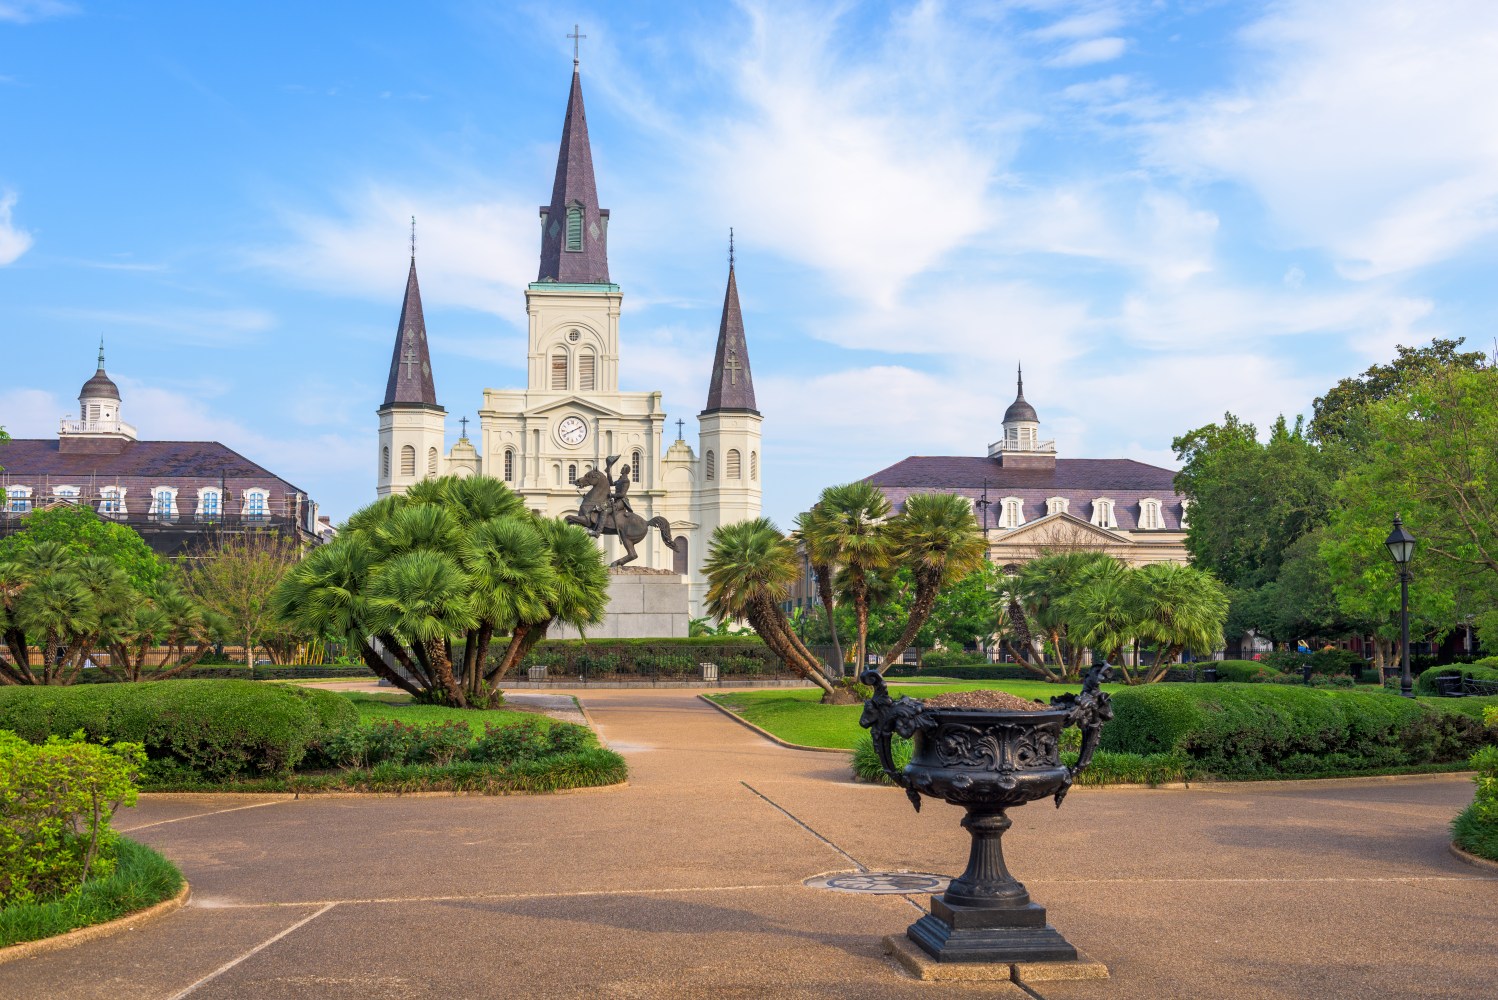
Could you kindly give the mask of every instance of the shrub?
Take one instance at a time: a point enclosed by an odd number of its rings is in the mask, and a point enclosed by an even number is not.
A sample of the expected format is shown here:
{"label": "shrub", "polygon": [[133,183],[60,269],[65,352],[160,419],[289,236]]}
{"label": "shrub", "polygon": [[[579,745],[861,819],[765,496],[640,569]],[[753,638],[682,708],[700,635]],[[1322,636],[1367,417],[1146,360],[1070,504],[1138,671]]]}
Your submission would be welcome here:
{"label": "shrub", "polygon": [[135,802],[135,781],[144,756],[139,744],[117,743],[109,747],[91,745],[78,738],[64,740],[53,736],[40,744],[29,743],[12,733],[0,731],[0,906],[28,902],[40,897],[63,896],[76,891],[91,876],[106,877],[113,871],[116,836],[108,825],[116,807]]}
{"label": "shrub", "polygon": [[10,729],[29,742],[41,743],[51,736],[81,732],[89,742],[103,744],[121,740],[142,744],[149,761],[144,776],[152,784],[163,774],[178,777],[189,773],[210,780],[224,780],[242,775],[291,773],[309,752],[333,733],[357,724],[357,712],[352,703],[333,692],[244,681],[188,681],[165,684],[124,684],[65,687],[0,687],[0,728]]}
{"label": "shrub", "polygon": [[414,727],[414,740],[408,760],[413,763],[428,763],[441,766],[449,763],[458,758],[467,756],[472,737],[472,730],[465,721],[448,720],[428,723]]}
{"label": "shrub", "polygon": [[1487,737],[1469,714],[1381,693],[1290,685],[1218,684],[1130,689],[1113,693],[1115,719],[1102,730],[1101,750],[1141,754],[1182,752],[1205,771],[1228,778],[1378,769],[1454,761],[1473,753]]}
{"label": "shrub", "polygon": [[1215,666],[1218,679],[1224,682],[1264,682],[1282,675],[1280,671],[1259,662],[1244,660],[1225,660],[1214,663],[1202,664],[1206,667]]}
{"label": "shrub", "polygon": [[[1458,845],[1469,852],[1498,861],[1498,747],[1487,746],[1472,756],[1471,765],[1477,773],[1474,779],[1477,787],[1473,803],[1452,822],[1453,838]],[[1490,705],[1485,710],[1486,725],[1498,732],[1498,706]]]}
{"label": "shrub", "polygon": [[928,670],[953,666],[986,666],[989,662],[985,654],[980,652],[957,649],[958,650],[933,650],[923,655],[920,661],[922,668]]}
{"label": "shrub", "polygon": [[593,739],[591,732],[585,727],[570,723],[556,722],[551,725],[547,732],[548,749],[553,754],[568,754],[581,752],[592,745]]}
{"label": "shrub", "polygon": [[538,760],[551,754],[552,747],[542,723],[535,719],[526,719],[502,726],[486,725],[484,734],[476,741],[470,752],[470,759],[481,762],[506,763]]}
{"label": "shrub", "polygon": [[[890,784],[891,782],[884,772],[870,735],[864,734],[858,739],[853,751],[851,764],[855,776],[863,781]],[[892,751],[897,771],[901,769],[909,762],[912,751],[912,742],[898,736],[892,736]]]}
{"label": "shrub", "polygon": [[1498,682],[1498,658],[1492,658],[1469,665],[1448,665],[1432,667],[1420,673],[1416,681],[1416,690],[1420,695],[1434,695],[1439,693],[1436,678],[1444,676],[1459,676],[1465,679]]}
{"label": "shrub", "polygon": [[418,726],[393,719],[375,719],[365,726],[365,749],[364,760],[366,765],[372,766],[388,762],[399,764],[407,763],[413,757],[417,741]]}

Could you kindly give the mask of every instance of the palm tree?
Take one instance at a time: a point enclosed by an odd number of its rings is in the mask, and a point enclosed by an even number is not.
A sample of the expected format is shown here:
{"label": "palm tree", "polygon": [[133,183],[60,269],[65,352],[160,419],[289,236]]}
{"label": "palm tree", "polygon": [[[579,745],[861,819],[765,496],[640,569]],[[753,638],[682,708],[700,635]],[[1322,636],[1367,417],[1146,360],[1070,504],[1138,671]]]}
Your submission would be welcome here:
{"label": "palm tree", "polygon": [[1139,628],[1136,589],[1132,584],[1132,573],[1120,563],[1121,573],[1094,573],[1058,599],[1057,612],[1067,623],[1068,633],[1077,646],[1089,648],[1100,653],[1109,661],[1118,663],[1120,649],[1132,641]]}
{"label": "palm tree", "polygon": [[[1212,573],[1193,567],[1172,563],[1156,563],[1137,569],[1132,575],[1139,639],[1154,644],[1154,664],[1142,677],[1143,683],[1155,683],[1164,677],[1176,656],[1187,648],[1209,654],[1223,644],[1223,626],[1228,610],[1226,590]],[[1142,682],[1126,672],[1125,679],[1130,683]]]}
{"label": "palm tree", "polygon": [[808,652],[793,633],[780,606],[800,573],[799,560],[795,545],[769,519],[759,518],[720,526],[714,530],[703,570],[709,582],[707,599],[709,611],[722,620],[746,619],[766,644],[797,674],[817,684],[828,697],[834,690],[820,662]]}
{"label": "palm tree", "polygon": [[819,501],[809,510],[797,515],[793,539],[802,547],[810,567],[827,623],[833,654],[832,673],[841,672],[843,657],[835,616],[834,577],[838,555],[831,541],[827,513]]}
{"label": "palm tree", "polygon": [[906,650],[929,619],[941,589],[983,565],[986,543],[966,499],[955,494],[938,493],[913,495],[907,498],[903,510],[888,526],[896,563],[910,570],[915,582],[915,591],[906,625],[893,646],[884,654],[879,669],[882,674]]}
{"label": "palm tree", "polygon": [[431,693],[435,700],[461,708],[468,707],[466,696],[456,681],[451,660],[451,637],[477,627],[479,621],[472,581],[455,558],[443,552],[420,548],[393,556],[382,563],[373,574],[367,592],[367,619],[375,634],[392,636],[410,649],[432,680]]}
{"label": "palm tree", "polygon": [[1120,564],[1112,557],[1100,552],[1070,551],[1044,555],[1020,567],[1012,592],[1022,611],[1029,628],[1038,630],[1054,650],[1061,665],[1060,678],[1055,677],[1043,665],[1025,664],[1033,671],[1053,679],[1074,679],[1080,675],[1082,667],[1081,656],[1086,643],[1078,643],[1071,634],[1064,604],[1066,595],[1089,579],[1091,574],[1108,571]]}
{"label": "palm tree", "polygon": [[560,622],[582,631],[601,620],[608,603],[608,571],[597,545],[584,529],[559,519],[539,519],[538,528],[547,549],[551,572],[551,584],[540,612],[517,619],[505,654],[485,677],[491,684],[508,675],[547,633],[553,622]]}
{"label": "palm tree", "polygon": [[823,591],[821,577],[832,571],[844,597],[853,603],[857,625],[856,660],[859,671],[867,661],[867,637],[871,602],[869,577],[891,566],[892,544],[885,523],[891,512],[890,501],[878,487],[863,481],[825,488],[802,528],[802,535],[813,561],[827,570],[819,574],[818,584],[828,615],[832,613],[830,588]]}
{"label": "palm tree", "polygon": [[521,622],[548,615],[547,601],[557,588],[547,543],[528,512],[523,516],[486,518],[471,525],[460,559],[472,582],[480,624],[464,647],[463,679],[470,701],[478,705],[493,699],[485,679],[488,649],[496,629],[513,629]]}

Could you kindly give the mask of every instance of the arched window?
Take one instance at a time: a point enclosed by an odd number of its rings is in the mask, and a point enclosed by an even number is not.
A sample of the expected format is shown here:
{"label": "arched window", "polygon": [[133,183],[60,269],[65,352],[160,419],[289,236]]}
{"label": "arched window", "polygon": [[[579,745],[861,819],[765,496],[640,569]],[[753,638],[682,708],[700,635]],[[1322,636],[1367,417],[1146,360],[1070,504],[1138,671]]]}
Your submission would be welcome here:
{"label": "arched window", "polygon": [[427,474],[430,476],[436,476],[438,471],[439,459],[438,449],[434,447],[430,447],[428,451],[427,460]]}
{"label": "arched window", "polygon": [[1068,512],[1069,502],[1067,498],[1061,497],[1052,497],[1047,499],[1047,516],[1051,515]]}
{"label": "arched window", "polygon": [[1161,514],[1161,502],[1157,499],[1145,499],[1140,501],[1140,516],[1139,527],[1144,530],[1160,530],[1163,526],[1163,520]]}
{"label": "arched window", "polygon": [[245,490],[243,510],[245,517],[250,520],[265,520],[268,516],[268,491],[257,488]]}
{"label": "arched window", "polygon": [[199,520],[217,520],[221,514],[221,493],[219,489],[213,488],[205,488],[200,490],[198,495],[197,516]]}
{"label": "arched window", "polygon": [[751,481],[758,481],[758,460],[757,451],[751,451],[750,458],[750,477]]}
{"label": "arched window", "polygon": [[553,475],[554,485],[558,487],[562,485],[562,466],[558,463],[554,463],[553,468]]}
{"label": "arched window", "polygon": [[1000,503],[999,520],[999,526],[1008,529],[1013,529],[1021,526],[1026,522],[1023,513],[1023,502],[1021,498],[1010,496],[1002,499]]}
{"label": "arched window", "polygon": [[716,477],[716,466],[715,455],[712,450],[707,450],[705,458],[705,477],[707,481],[714,481]]}
{"label": "arched window", "polygon": [[564,390],[568,388],[568,357],[565,351],[558,350],[552,355],[551,366],[551,390]]}
{"label": "arched window", "polygon": [[566,250],[570,252],[581,252],[583,248],[583,212],[580,205],[568,206],[566,218]]}
{"label": "arched window", "polygon": [[382,449],[382,475],[387,478],[390,476],[391,469],[390,448],[387,446]]}
{"label": "arched window", "polygon": [[169,487],[157,487],[152,490],[152,501],[147,515],[163,520],[169,520],[176,518],[176,499],[177,489]]}
{"label": "arched window", "polygon": [[584,350],[578,355],[579,365],[579,382],[578,387],[580,391],[593,391],[596,387],[595,381],[596,357],[591,350]]}
{"label": "arched window", "polygon": [[631,460],[631,482],[635,484],[639,484],[641,480],[641,474],[642,454],[638,449],[632,453]]}
{"label": "arched window", "polygon": [[677,535],[675,541],[675,547],[673,553],[673,563],[672,572],[684,576],[689,574],[688,538],[684,535]]}
{"label": "arched window", "polygon": [[416,473],[416,453],[413,445],[403,445],[401,451],[400,473],[404,476],[414,477]]}
{"label": "arched window", "polygon": [[577,477],[577,468],[576,464],[569,464],[567,478],[567,483],[575,485]]}
{"label": "arched window", "polygon": [[503,477],[506,482],[513,482],[514,476],[514,453],[512,449],[506,449],[504,453],[503,464]]}
{"label": "arched window", "polygon": [[24,486],[10,486],[5,488],[9,511],[13,513],[25,513],[31,511],[31,488]]}
{"label": "arched window", "polygon": [[1091,523],[1104,528],[1113,528],[1117,527],[1114,515],[1113,500],[1105,498],[1095,498],[1092,503],[1092,516]]}
{"label": "arched window", "polygon": [[736,449],[730,449],[726,454],[726,478],[733,480],[741,479],[741,453]]}

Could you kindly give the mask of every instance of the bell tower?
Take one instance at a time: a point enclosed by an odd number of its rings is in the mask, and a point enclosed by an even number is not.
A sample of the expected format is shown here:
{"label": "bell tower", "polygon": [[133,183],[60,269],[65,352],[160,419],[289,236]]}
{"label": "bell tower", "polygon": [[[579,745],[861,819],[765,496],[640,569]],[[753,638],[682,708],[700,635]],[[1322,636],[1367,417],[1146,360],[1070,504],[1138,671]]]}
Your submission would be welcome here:
{"label": "bell tower", "polygon": [[445,431],[445,409],[437,403],[415,262],[415,221],[413,217],[411,260],[384,400],[377,412],[379,419],[379,450],[377,458],[377,496],[404,493],[413,483],[442,474]]}

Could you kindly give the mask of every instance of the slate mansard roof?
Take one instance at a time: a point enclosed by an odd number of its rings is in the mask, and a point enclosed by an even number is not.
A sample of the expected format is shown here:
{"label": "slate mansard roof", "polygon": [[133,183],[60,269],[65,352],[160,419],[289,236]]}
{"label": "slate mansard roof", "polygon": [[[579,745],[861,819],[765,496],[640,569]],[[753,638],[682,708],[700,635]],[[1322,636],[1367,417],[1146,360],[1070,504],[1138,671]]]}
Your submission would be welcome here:
{"label": "slate mansard roof", "polygon": [[[983,496],[985,484],[990,503],[1012,495],[1023,500],[1023,518],[1027,522],[1046,516],[1046,500],[1059,496],[1069,500],[1069,512],[1084,519],[1090,518],[1092,500],[1106,497],[1114,502],[1114,514],[1119,530],[1138,530],[1139,501],[1152,498],[1162,501],[1163,530],[1181,531],[1181,497],[1174,491],[1174,471],[1126,459],[1057,459],[1054,468],[1006,468],[993,458],[957,456],[911,456],[866,478],[881,489],[898,510],[909,495],[936,492],[953,493],[975,499]],[[990,525],[997,519],[996,511],[990,514]]]}
{"label": "slate mansard roof", "polygon": [[125,441],[117,454],[61,453],[57,439],[16,439],[0,448],[1,480],[8,486],[28,486],[34,491],[34,499],[59,486],[73,486],[94,492],[107,485],[127,488],[127,504],[145,497],[153,487],[173,487],[184,493],[208,486],[225,485],[237,495],[249,487],[267,489],[271,510],[281,514],[280,503],[286,498],[306,492],[218,442],[162,441]]}

